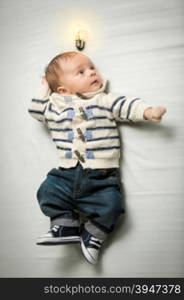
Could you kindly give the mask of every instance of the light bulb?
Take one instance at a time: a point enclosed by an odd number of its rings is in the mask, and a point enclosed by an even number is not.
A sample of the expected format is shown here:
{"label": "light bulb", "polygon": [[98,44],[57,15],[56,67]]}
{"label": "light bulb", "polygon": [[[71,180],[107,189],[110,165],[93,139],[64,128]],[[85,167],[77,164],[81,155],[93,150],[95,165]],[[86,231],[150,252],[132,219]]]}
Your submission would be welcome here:
{"label": "light bulb", "polygon": [[75,31],[75,45],[77,49],[81,51],[82,50],[84,49],[86,40],[86,34],[87,34],[85,30],[81,27],[78,26]]}

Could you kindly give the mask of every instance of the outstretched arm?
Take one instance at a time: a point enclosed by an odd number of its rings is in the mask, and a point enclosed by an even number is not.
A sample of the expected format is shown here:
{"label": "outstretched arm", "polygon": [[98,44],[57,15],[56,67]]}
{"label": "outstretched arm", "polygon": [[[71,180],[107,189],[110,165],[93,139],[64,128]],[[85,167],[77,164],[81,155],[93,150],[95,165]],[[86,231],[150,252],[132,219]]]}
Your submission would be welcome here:
{"label": "outstretched arm", "polygon": [[108,100],[107,102],[110,107],[110,111],[112,112],[115,119],[116,120],[121,122],[122,121],[127,120],[135,122],[139,121],[148,120],[154,122],[160,122],[162,118],[162,117],[166,112],[166,108],[162,107],[153,107],[140,98],[132,97],[128,96],[116,96],[112,94],[108,94],[107,98]]}

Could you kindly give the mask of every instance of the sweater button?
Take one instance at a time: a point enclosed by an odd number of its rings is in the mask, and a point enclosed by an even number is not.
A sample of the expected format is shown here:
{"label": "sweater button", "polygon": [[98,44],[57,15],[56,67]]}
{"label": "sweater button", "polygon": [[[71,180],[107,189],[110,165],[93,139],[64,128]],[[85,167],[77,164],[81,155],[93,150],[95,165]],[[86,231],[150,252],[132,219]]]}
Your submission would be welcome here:
{"label": "sweater button", "polygon": [[81,129],[79,128],[77,128],[77,131],[80,139],[84,142],[85,142],[85,137]]}
{"label": "sweater button", "polygon": [[87,120],[88,119],[87,115],[82,107],[79,107],[79,109],[81,116],[84,120]]}
{"label": "sweater button", "polygon": [[74,152],[80,161],[84,163],[85,161],[84,157],[83,157],[79,151],[75,150]]}

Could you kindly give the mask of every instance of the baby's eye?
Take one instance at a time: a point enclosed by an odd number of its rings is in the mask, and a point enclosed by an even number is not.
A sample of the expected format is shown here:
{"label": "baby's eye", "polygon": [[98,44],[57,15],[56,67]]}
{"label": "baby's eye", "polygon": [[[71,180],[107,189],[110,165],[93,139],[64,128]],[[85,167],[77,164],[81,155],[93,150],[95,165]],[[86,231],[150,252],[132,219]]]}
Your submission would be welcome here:
{"label": "baby's eye", "polygon": [[91,66],[90,69],[94,70],[96,68],[93,66]]}
{"label": "baby's eye", "polygon": [[81,70],[77,73],[82,74],[84,74],[84,72],[85,71]]}

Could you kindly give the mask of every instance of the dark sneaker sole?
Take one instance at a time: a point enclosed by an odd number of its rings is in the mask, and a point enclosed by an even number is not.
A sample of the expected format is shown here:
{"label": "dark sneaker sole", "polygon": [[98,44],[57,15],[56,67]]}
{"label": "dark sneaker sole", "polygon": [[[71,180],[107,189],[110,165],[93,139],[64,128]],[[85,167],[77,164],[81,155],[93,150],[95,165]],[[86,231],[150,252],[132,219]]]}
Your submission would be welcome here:
{"label": "dark sneaker sole", "polygon": [[66,239],[64,238],[60,239],[62,238],[58,238],[44,239],[36,242],[37,245],[56,245],[69,244],[73,244],[80,243],[80,237],[72,237],[72,239],[66,238]]}

